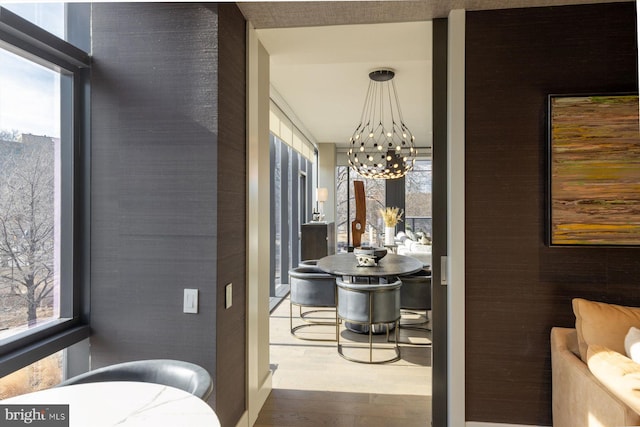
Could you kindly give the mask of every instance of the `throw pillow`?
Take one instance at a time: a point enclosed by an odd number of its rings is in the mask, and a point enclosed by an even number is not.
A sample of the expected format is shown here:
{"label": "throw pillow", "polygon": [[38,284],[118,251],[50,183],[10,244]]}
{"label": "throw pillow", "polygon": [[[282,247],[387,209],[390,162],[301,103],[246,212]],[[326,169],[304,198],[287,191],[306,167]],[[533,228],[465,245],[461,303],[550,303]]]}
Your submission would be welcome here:
{"label": "throw pillow", "polygon": [[623,306],[592,301],[579,298],[575,298],[572,302],[574,312],[576,319],[576,328],[581,359],[587,363],[587,347],[592,344],[603,345],[621,354],[625,354],[624,342],[625,336],[632,325],[640,328],[640,308]]}
{"label": "throw pillow", "polygon": [[588,346],[587,355],[589,371],[607,388],[616,396],[636,412],[640,413],[640,364],[636,363],[622,354],[621,354],[601,345],[594,344]]}
{"label": "throw pillow", "polygon": [[416,241],[416,237],[414,233],[410,230],[405,230],[405,235],[406,233],[407,238],[413,241]]}
{"label": "throw pillow", "polygon": [[624,340],[626,355],[636,363],[640,363],[640,329],[632,326],[625,337],[625,342]]}

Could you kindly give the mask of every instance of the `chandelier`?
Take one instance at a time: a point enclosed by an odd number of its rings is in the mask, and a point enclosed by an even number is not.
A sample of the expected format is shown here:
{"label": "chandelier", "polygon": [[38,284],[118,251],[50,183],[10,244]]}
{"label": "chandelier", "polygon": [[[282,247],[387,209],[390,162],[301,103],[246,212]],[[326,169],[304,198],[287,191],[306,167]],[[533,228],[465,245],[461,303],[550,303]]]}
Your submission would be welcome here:
{"label": "chandelier", "polygon": [[417,152],[413,142],[415,138],[403,121],[394,80],[395,72],[390,69],[379,69],[369,73],[370,80],[360,121],[349,141],[350,145],[347,153],[350,166],[361,175],[366,178],[393,179],[401,177],[413,168]]}

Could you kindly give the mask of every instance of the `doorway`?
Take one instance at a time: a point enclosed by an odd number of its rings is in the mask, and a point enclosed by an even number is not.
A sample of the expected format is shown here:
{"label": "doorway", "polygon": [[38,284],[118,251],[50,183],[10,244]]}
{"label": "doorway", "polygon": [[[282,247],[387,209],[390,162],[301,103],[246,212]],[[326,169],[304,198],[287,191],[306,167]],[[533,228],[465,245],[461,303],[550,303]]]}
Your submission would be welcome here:
{"label": "doorway", "polygon": [[[321,102],[320,95],[305,95],[305,91],[304,87],[298,88],[298,90],[291,92],[285,92],[285,87],[279,85],[280,79],[276,76],[280,72],[284,72],[280,65],[274,64],[271,60],[270,67],[270,80],[272,88],[271,93],[272,101],[274,96],[274,91],[278,93],[276,98],[281,99],[287,98],[283,105],[281,104],[277,105],[291,117],[295,117],[303,114],[297,110],[299,99],[299,97],[308,98],[303,102],[311,101],[316,105],[316,109],[320,108]],[[264,30],[259,31],[259,37],[265,44],[266,51],[275,52],[281,47],[286,45],[286,41],[280,37],[286,37],[282,34],[288,33],[290,38],[292,29],[287,29],[283,30]],[[421,64],[418,70],[411,70],[411,68],[407,68],[404,72],[406,76],[410,76],[414,72],[421,76],[426,81],[430,83],[431,71],[429,70],[430,64]],[[366,85],[364,89],[355,89],[353,93],[358,92],[358,95],[350,96],[350,94],[345,94],[343,99],[353,98],[357,98],[358,110],[361,108],[361,102],[363,101],[366,90]],[[304,75],[307,71],[312,72],[316,72],[316,70],[309,70],[301,65],[302,69],[296,68],[296,75],[288,75],[287,80],[295,84],[295,80],[298,79],[303,80],[299,75]],[[416,120],[416,126],[420,126],[431,121],[430,117],[431,117],[428,106],[426,106],[422,114],[422,120]],[[415,214],[413,219],[412,217],[410,226],[420,226],[420,228],[427,226],[421,222],[422,218],[415,218]],[[412,99],[413,92],[417,90],[418,93],[422,93],[414,87],[410,88],[406,88],[407,99]],[[336,182],[330,183],[322,182],[317,186],[336,188]],[[308,35],[303,35],[298,38],[306,40],[304,42],[312,43],[311,39],[315,38]],[[318,36],[318,28],[309,31],[316,35],[315,39],[322,39],[326,37]],[[337,136],[332,137],[324,136],[322,142],[324,142],[324,138],[336,138],[347,139],[341,133]],[[385,195],[379,201],[381,207],[385,206],[387,203]],[[427,104],[428,94],[425,92],[422,96],[422,103]],[[272,370],[275,370],[274,376],[280,374],[277,370],[282,368],[275,367],[272,360]],[[430,394],[431,384],[430,378],[423,384],[428,387]],[[273,57],[286,56],[286,53],[282,52],[278,52],[273,55]],[[377,213],[378,209],[371,207],[369,209],[374,217]],[[379,238],[380,233],[375,231],[371,233],[372,238]],[[305,124],[302,120],[299,124],[299,128],[306,128]],[[366,84],[366,73],[360,73],[364,75],[362,81]],[[336,108],[339,107],[338,103],[334,101],[332,105]],[[428,227],[431,228],[431,218],[428,218]],[[318,67],[322,69],[322,65],[314,64],[314,68]],[[401,384],[408,388],[412,386],[412,384]],[[430,148],[422,146],[420,149],[424,153],[424,149]],[[426,42],[429,35],[425,33],[424,37]],[[350,121],[357,120],[357,112],[354,120],[353,116]],[[338,153],[333,155],[340,157],[341,155],[338,149]],[[322,84],[322,78],[318,78],[319,84]],[[330,123],[334,123],[336,119],[332,118]],[[291,349],[291,343],[287,343],[289,349]],[[328,128],[337,127],[337,125],[333,126],[327,126]],[[422,351],[426,352],[430,351],[423,348]],[[363,30],[362,26],[356,30]],[[307,52],[308,56],[313,53]],[[274,385],[276,385],[276,381],[274,378]],[[322,56],[324,54],[318,54],[318,56]],[[402,94],[400,99],[404,99]],[[340,160],[336,163],[340,165]],[[396,382],[400,385],[400,380]],[[432,233],[429,229],[428,234]],[[402,192],[404,195],[404,186]],[[283,269],[281,275],[283,275],[284,270]],[[402,75],[401,71],[398,75]],[[427,139],[423,138],[423,142]],[[298,378],[302,377],[298,374]],[[415,27],[417,25],[411,24]],[[287,65],[291,68],[293,66]],[[402,203],[404,206],[404,199]],[[416,376],[412,379],[415,380]],[[309,84],[307,79],[307,85]],[[404,94],[405,92],[400,93]]]}
{"label": "doorway", "polygon": [[[445,49],[444,58],[434,62],[440,62],[445,76],[438,99],[451,100],[443,106],[440,102],[441,126],[437,136],[442,145],[434,157],[434,175],[439,169],[447,176],[438,178],[441,183],[433,186],[444,185],[442,189],[447,195],[444,200],[436,201],[434,195],[434,284],[447,279],[447,283],[457,282],[455,287],[443,286],[438,288],[443,302],[441,328],[436,328],[440,337],[441,363],[437,366],[434,359],[434,384],[433,395],[434,413],[441,414],[441,422],[434,421],[434,425],[453,425],[460,420],[464,424],[464,246],[464,167],[450,168],[451,163],[461,162],[459,166],[464,164],[464,10],[451,12],[449,19],[438,25],[438,43],[456,53],[449,60]],[[249,364],[249,417],[254,420],[269,391],[271,378],[268,369],[268,342],[263,331],[253,339],[249,336],[248,356]],[[268,55],[266,54],[254,63],[261,63],[260,72],[254,70],[253,100],[259,99],[259,93],[268,101],[268,91],[263,90],[268,79]],[[435,232],[440,227],[436,216],[443,215],[445,219],[451,215],[448,206],[452,204],[451,197],[458,212],[453,221],[446,222],[445,240],[437,239]],[[257,318],[249,311],[249,332],[253,325],[264,325],[259,319],[266,319],[264,310]],[[447,136],[447,131],[454,127],[447,118],[452,109],[451,120],[456,123],[455,135]],[[255,132],[268,126],[260,125],[255,109],[254,116]],[[260,292],[257,288],[252,297],[250,287],[249,304],[255,303]],[[258,37],[250,28],[249,34],[255,46],[259,46]],[[451,253],[448,264],[438,262],[439,258]],[[456,151],[454,158],[449,158],[447,154],[454,143]],[[440,168],[438,158],[448,166],[446,172]],[[259,264],[259,253],[253,257],[249,254],[251,268],[251,259]],[[448,242],[455,242],[455,247],[444,245]],[[251,389],[257,386],[258,392],[252,394]],[[452,181],[453,176],[455,181],[451,187],[446,184]],[[449,405],[449,396],[456,396]],[[263,82],[261,93],[258,80]],[[456,63],[447,67],[447,61]],[[437,90],[434,82],[434,97]],[[254,231],[261,233],[259,226]],[[450,350],[452,355],[450,361],[448,354]],[[438,248],[438,241],[444,244]],[[259,175],[265,173],[264,167]],[[252,140],[250,131],[250,148]],[[434,143],[436,137],[434,128]],[[254,184],[259,181],[250,181]]]}

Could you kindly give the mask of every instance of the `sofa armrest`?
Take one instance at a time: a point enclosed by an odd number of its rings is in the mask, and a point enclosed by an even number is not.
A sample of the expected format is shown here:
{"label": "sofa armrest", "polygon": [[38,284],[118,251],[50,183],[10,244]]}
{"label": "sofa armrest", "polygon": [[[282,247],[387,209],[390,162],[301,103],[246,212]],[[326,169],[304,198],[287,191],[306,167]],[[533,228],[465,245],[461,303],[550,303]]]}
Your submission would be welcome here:
{"label": "sofa armrest", "polygon": [[560,328],[556,327],[551,330],[552,397],[553,427],[595,427],[618,426],[635,426],[640,425],[640,416],[632,410],[614,395],[598,380],[593,376],[588,367],[571,349],[577,349],[577,339],[576,330],[572,328]]}

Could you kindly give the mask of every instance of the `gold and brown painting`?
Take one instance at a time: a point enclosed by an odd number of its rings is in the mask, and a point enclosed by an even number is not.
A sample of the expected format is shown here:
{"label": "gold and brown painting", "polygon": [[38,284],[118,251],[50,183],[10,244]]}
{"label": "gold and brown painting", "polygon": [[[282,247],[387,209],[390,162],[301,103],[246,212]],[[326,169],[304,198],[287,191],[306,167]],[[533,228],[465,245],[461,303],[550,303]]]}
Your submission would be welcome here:
{"label": "gold and brown painting", "polygon": [[603,96],[550,96],[550,160],[549,169],[550,245],[640,245],[640,136],[638,95],[608,95]]}

